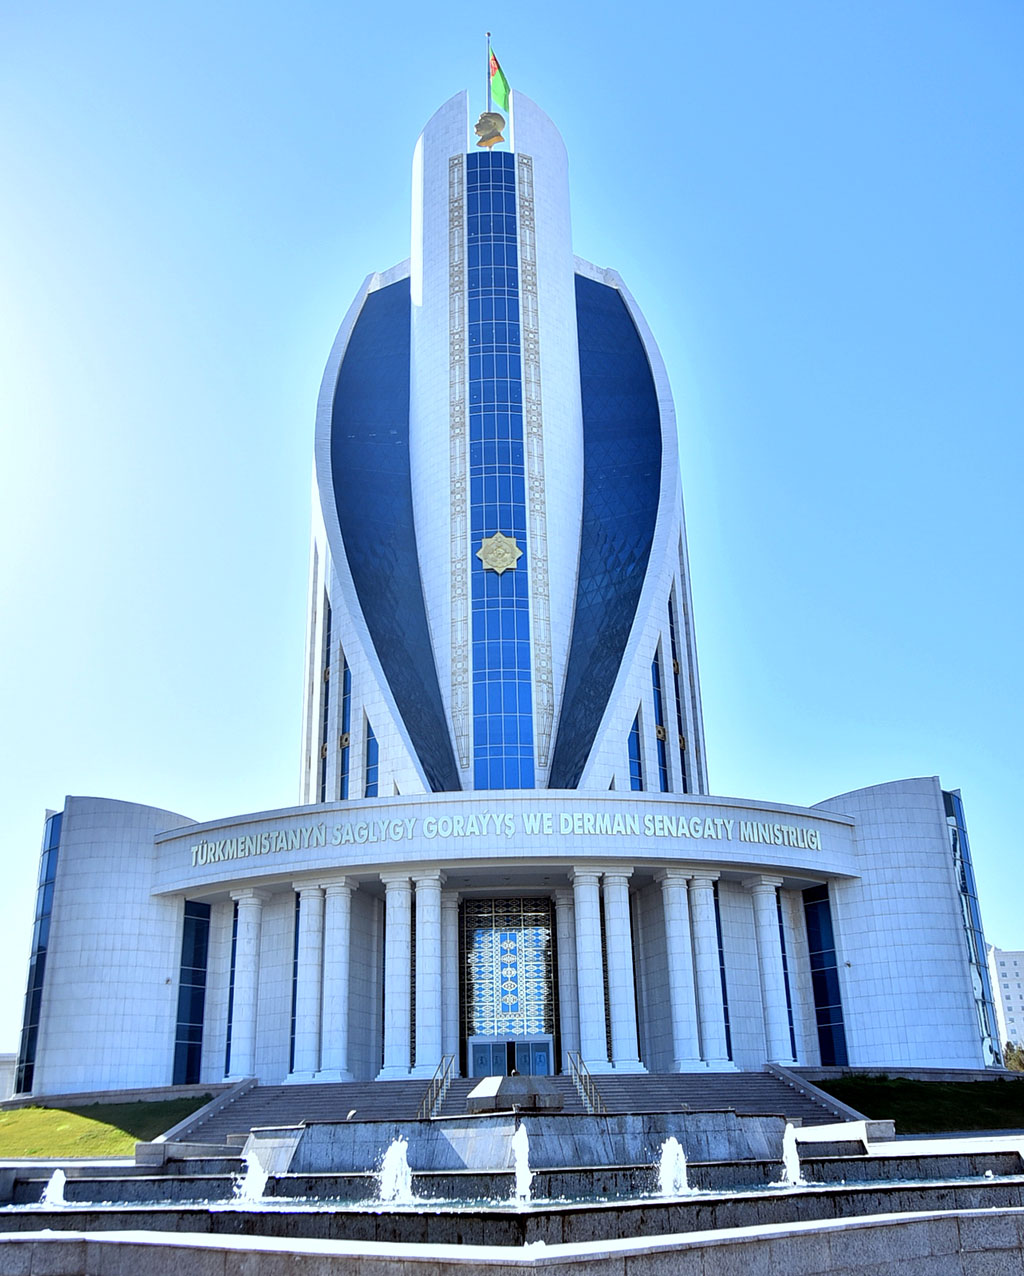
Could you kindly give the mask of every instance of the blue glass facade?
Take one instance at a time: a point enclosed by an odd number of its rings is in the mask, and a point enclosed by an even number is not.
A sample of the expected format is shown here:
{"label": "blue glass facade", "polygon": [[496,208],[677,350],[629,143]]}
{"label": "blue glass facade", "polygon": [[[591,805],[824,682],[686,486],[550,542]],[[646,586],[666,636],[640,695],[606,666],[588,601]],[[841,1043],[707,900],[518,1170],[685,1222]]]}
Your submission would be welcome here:
{"label": "blue glass facade", "polygon": [[230,1067],[236,966],[238,927],[238,901],[233,903],[233,915],[230,954],[228,996],[224,1067],[225,1076],[230,1075]]}
{"label": "blue glass facade", "polygon": [[185,900],[173,1069],[173,1085],[195,1084],[200,1081],[211,910],[209,904]]}
{"label": "blue glass facade", "polygon": [[46,819],[38,882],[32,946],[27,984],[20,1046],[15,1079],[15,1093],[24,1093],[32,1091],[49,937],[63,814],[58,813]]}
{"label": "blue glass facade", "polygon": [[666,745],[666,733],[660,656],[657,652],[652,662],[652,687],[655,716],[656,744],[660,792],[670,791]]}
{"label": "blue glass facade", "polygon": [[455,791],[461,788],[440,692],[421,586],[413,515],[409,449],[410,337],[410,293],[407,279],[368,294],[349,341],[339,373],[333,401],[331,437],[332,481],[341,534],[360,605],[385,675],[432,791]]}
{"label": "blue glass facade", "polygon": [[817,1031],[822,1066],[847,1066],[848,1058],[829,896],[827,884],[803,890],[803,901],[807,933]]}
{"label": "blue glass facade", "polygon": [[[515,169],[513,154],[481,152],[466,156],[468,326],[469,480],[471,559],[471,615],[475,789],[530,788],[534,783],[534,766],[527,541]],[[522,554],[515,567],[500,573],[485,568],[477,553],[482,541],[498,532],[514,539]]]}
{"label": "blue glass facade", "polygon": [[971,971],[980,1033],[987,1064],[1001,1064],[1001,1052],[996,1015],[987,962],[987,951],[980,913],[977,890],[962,801],[959,791],[943,791],[943,800],[960,897],[962,914],[970,957]]}
{"label": "blue glass facade", "polygon": [[349,783],[351,750],[350,746],[351,720],[352,680],[350,667],[343,657],[342,688],[340,714],[339,798],[346,801],[349,796]]}
{"label": "blue glass facade", "polygon": [[776,898],[782,969],[785,995],[787,1009],[788,1025],[792,1054],[792,1058],[797,1059],[796,1038],[794,1024],[793,1003],[784,923],[781,900],[777,893]]}
{"label": "blue glass facade", "polygon": [[378,797],[379,759],[379,746],[372,728],[367,722],[366,731],[365,778],[364,797]]}
{"label": "blue glass facade", "polygon": [[640,722],[638,714],[635,718],[629,733],[628,746],[630,789],[634,791],[642,791],[644,786],[643,781]]}
{"label": "blue glass facade", "polygon": [[662,454],[660,417],[654,380],[643,343],[618,290],[579,275],[575,278],[583,424],[584,464],[582,531],[577,596],[561,713],[548,786],[567,789],[577,787],[618,672],[637,607],[651,549],[659,500]]}
{"label": "blue glass facade", "polygon": [[681,792],[689,793],[689,786],[682,704],[682,692],[680,682],[680,668],[679,649],[675,617],[675,607],[671,595],[668,604],[669,627],[673,674],[673,685],[675,693],[676,717],[681,783]]}
{"label": "blue glass facade", "polygon": [[321,718],[320,735],[321,741],[318,789],[318,800],[322,803],[326,801],[327,774],[328,768],[328,726],[330,702],[330,684],[332,641],[332,611],[329,601],[324,597],[324,657],[323,684],[321,696]]}
{"label": "blue glass facade", "polygon": [[719,885],[717,879],[713,885],[716,929],[719,963],[720,982],[722,994],[726,1052],[728,1060],[733,1059],[728,991],[719,894]]}

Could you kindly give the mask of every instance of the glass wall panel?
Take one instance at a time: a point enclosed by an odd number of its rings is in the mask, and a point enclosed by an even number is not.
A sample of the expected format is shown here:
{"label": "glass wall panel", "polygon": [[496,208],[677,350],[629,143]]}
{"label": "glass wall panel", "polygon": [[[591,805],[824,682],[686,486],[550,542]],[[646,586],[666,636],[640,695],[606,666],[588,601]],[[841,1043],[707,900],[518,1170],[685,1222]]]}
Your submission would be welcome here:
{"label": "glass wall panel", "polygon": [[184,917],[172,1081],[174,1085],[196,1084],[200,1081],[210,925],[210,905],[186,900],[184,904]]}
{"label": "glass wall panel", "polygon": [[846,1066],[848,1060],[828,888],[825,884],[802,891],[808,942],[817,1031],[822,1066]]}

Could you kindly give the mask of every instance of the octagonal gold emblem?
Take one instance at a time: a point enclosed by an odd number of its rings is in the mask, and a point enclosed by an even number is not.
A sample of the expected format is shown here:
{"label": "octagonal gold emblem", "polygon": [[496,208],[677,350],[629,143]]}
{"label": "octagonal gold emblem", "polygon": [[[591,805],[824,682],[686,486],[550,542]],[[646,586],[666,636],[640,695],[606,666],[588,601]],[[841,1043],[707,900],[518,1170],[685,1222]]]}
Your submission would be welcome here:
{"label": "octagonal gold emblem", "polygon": [[485,568],[500,574],[509,569],[514,569],[522,553],[515,539],[498,532],[490,537],[484,538],[476,554]]}

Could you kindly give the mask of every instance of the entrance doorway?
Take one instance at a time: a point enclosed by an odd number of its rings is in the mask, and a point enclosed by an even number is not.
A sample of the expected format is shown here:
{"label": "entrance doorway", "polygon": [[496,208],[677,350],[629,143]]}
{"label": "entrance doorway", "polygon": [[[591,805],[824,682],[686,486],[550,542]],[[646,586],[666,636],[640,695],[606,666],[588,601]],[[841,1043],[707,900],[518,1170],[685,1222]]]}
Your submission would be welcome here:
{"label": "entrance doorway", "polygon": [[471,1038],[468,1043],[469,1076],[475,1077],[509,1075],[514,1071],[521,1075],[552,1075],[553,1042],[550,1037],[530,1040],[508,1040],[496,1041],[492,1039]]}

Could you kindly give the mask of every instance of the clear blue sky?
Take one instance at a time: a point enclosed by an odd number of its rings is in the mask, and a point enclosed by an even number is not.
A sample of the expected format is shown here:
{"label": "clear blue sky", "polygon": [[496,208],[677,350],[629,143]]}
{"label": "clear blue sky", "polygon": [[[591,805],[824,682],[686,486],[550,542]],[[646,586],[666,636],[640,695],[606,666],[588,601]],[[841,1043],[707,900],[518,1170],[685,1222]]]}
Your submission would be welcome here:
{"label": "clear blue sky", "polygon": [[467,86],[481,105],[486,26],[511,81],[552,115],[570,148],[576,251],[623,274],[659,338],[677,397],[712,791],[808,804],[852,787],[927,773],[964,792],[989,941],[1024,948],[1021,835],[1021,424],[1024,371],[1022,8],[1018,0],[730,0],[658,4],[377,5],[54,1],[0,9],[0,410],[3,419],[0,700],[4,888],[0,902],[0,1049],[16,1049],[42,817],[68,793],[122,797],[205,819],[291,803],[297,791],[313,412],[323,366],[338,325],[363,275],[407,256],[411,153],[420,127],[443,100]]}

